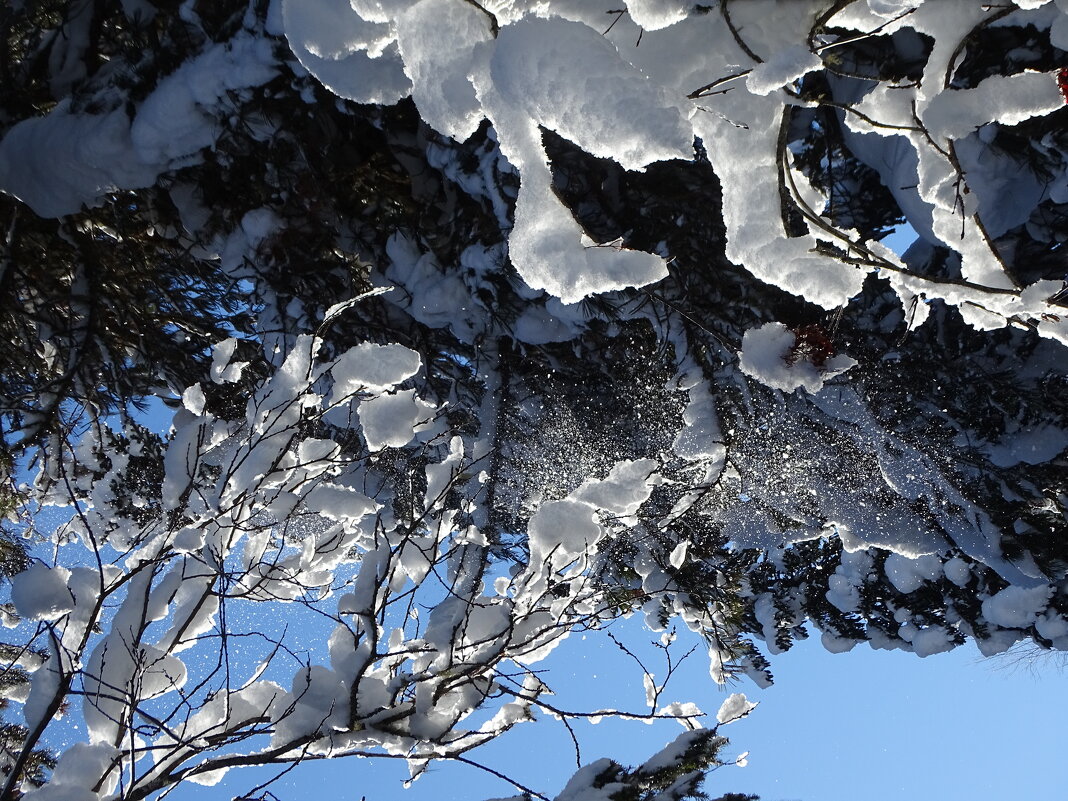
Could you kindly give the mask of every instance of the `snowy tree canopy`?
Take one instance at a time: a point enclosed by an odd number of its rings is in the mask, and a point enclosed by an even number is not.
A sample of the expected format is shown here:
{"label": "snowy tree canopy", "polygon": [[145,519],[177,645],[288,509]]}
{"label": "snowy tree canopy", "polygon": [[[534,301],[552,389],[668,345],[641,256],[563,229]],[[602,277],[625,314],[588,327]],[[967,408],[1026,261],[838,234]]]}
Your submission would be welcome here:
{"label": "snowy tree canopy", "polygon": [[[541,715],[679,719],[687,732],[633,771],[605,759],[578,771],[559,799],[692,797],[725,741],[716,729],[752,709],[735,695],[716,714],[667,695],[643,667],[646,709],[573,711],[555,706],[541,667],[564,639],[637,613],[669,643],[674,625],[702,638],[712,679],[772,680],[769,659],[814,630],[832,652],[862,644],[932,655],[972,640],[988,655],[1024,640],[1068,651],[1068,402],[1065,240],[1068,236],[1068,7],[1060,0],[1007,3],[877,0],[791,2],[344,0],[78,3],[14,2],[1,11],[0,99],[0,341],[0,499],[6,664],[0,760],[10,796],[45,801],[154,798],[181,781],[215,785],[234,767],[350,755],[406,759],[415,779],[435,760],[478,759],[478,747]],[[80,715],[86,738],[50,755],[61,715]],[[900,255],[883,241],[896,227],[918,236]],[[156,435],[144,409],[166,407],[170,431]],[[48,507],[66,510],[57,525],[36,523]]]}

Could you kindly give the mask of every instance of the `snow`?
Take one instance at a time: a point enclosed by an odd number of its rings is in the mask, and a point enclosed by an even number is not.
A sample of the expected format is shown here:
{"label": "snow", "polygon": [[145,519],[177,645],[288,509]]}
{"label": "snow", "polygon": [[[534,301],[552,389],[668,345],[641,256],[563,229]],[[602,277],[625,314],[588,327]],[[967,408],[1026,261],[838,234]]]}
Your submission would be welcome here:
{"label": "snow", "polygon": [[304,501],[308,509],[336,521],[355,521],[378,510],[381,506],[356,489],[328,483],[317,484],[313,490],[305,496]]}
{"label": "snow", "polygon": [[872,13],[888,20],[894,20],[910,10],[916,5],[915,0],[867,0],[867,5]]}
{"label": "snow", "polygon": [[130,135],[137,157],[145,164],[176,165],[185,162],[201,149],[210,146],[215,140],[213,115],[228,92],[262,85],[278,74],[271,46],[267,40],[240,33],[231,41],[214,45],[199,56],[184,63],[173,73],[164,78],[139,108],[130,128]]}
{"label": "snow", "polygon": [[671,96],[629,64],[609,41],[585,24],[557,18],[526,17],[501,30],[489,65],[495,90],[511,109],[520,110],[534,123],[547,127],[593,155],[614,159],[627,169],[639,169],[654,161],[676,158],[692,159],[693,134]]}
{"label": "snow", "polygon": [[1056,6],[1060,9],[1061,13],[1055,18],[1050,29],[1050,41],[1053,46],[1063,50],[1068,50],[1068,4],[1063,0],[1056,0]]}
{"label": "snow", "polygon": [[710,735],[707,731],[699,729],[692,731],[688,731],[679,735],[662,749],[642,764],[638,770],[643,774],[651,774],[677,764],[686,752],[699,742]]}
{"label": "snow", "polygon": [[676,545],[669,556],[669,564],[676,569],[681,569],[686,560],[690,543],[687,539]]}
{"label": "snow", "polygon": [[[1068,634],[1068,620],[1050,608],[1035,621],[1035,627],[1039,634],[1049,640],[1054,641],[1060,640]],[[1058,644],[1054,647],[1060,647]]]}
{"label": "snow", "polygon": [[701,728],[700,723],[696,720],[704,716],[704,712],[693,702],[673,702],[660,709],[657,714],[675,717],[684,728],[688,731]]}
{"label": "snow", "polygon": [[142,663],[138,675],[138,696],[143,699],[151,699],[183,687],[187,678],[187,670],[185,664],[177,657],[170,655],[155,647],[145,645],[142,650],[140,657]]}
{"label": "snow", "polygon": [[205,540],[205,531],[200,528],[185,528],[178,532],[175,536],[172,542],[172,548],[178,553],[190,553],[198,551],[203,547]]}
{"label": "snow", "polygon": [[616,463],[611,469],[607,477],[601,480],[587,480],[571,495],[572,499],[583,502],[608,514],[623,517],[633,515],[649,497],[654,486],[659,482],[655,474],[659,464],[650,458],[631,461],[625,460]]}
{"label": "snow", "polygon": [[386,19],[374,19],[356,14],[341,0],[282,0],[282,20],[288,42],[301,64],[333,93],[356,102],[389,104],[399,101],[411,92],[411,82],[405,74],[402,61]]}
{"label": "snow", "polygon": [[[63,752],[48,784],[38,789],[32,789],[23,796],[28,801],[97,801],[113,791],[118,779],[117,773],[114,769],[119,750],[113,746],[103,743],[89,744],[75,743]],[[102,783],[100,795],[85,785],[95,782],[95,777],[108,776]]]}
{"label": "snow", "polygon": [[1068,447],[1068,430],[1051,424],[1044,424],[1027,428],[1007,437],[1005,441],[995,444],[986,444],[983,449],[988,455],[992,463],[1000,467],[1011,467],[1021,463],[1032,464],[1040,464],[1051,461]]}
{"label": "snow", "polygon": [[[715,399],[707,382],[697,381],[693,386],[685,387],[688,391],[689,399],[683,413],[683,426],[676,438],[673,447],[674,452],[684,458],[692,460],[711,459],[721,459],[725,454],[724,440],[720,429]],[[694,373],[699,374],[695,366]]]}
{"label": "snow", "polygon": [[[511,260],[529,287],[544,289],[568,304],[594,293],[648,284],[667,275],[661,257],[635,251],[594,247],[555,196],[538,125],[544,125],[595,154],[611,156],[634,169],[658,158],[690,157],[692,136],[677,110],[671,109],[665,94],[619,57],[618,52],[593,30],[581,24],[559,19],[525,18],[501,30],[488,66],[474,77],[485,114],[493,121],[503,153],[520,172],[521,180],[509,246]],[[647,111],[635,113],[637,99],[652,104]],[[566,102],[581,103],[583,114],[573,114]]]}
{"label": "snow", "polygon": [[189,485],[199,463],[200,450],[206,431],[206,423],[197,421],[188,410],[182,409],[180,415],[175,416],[175,430],[168,445],[164,458],[164,478],[161,490],[164,508],[177,508],[181,502],[181,494]]}
{"label": "snow", "polygon": [[805,44],[796,44],[777,51],[761,64],[757,64],[745,78],[747,88],[754,94],[763,96],[768,95],[780,88],[802,77],[808,72],[823,68],[822,59]]}
{"label": "snow", "polygon": [[458,4],[450,0],[420,0],[398,16],[396,22],[396,34],[405,72],[412,81],[412,96],[424,120],[435,129],[460,141],[467,139],[477,128],[483,116],[474,88],[469,78],[471,58],[480,44],[492,41],[489,17],[474,4]]}
{"label": "snow", "polygon": [[1064,106],[1065,101],[1058,88],[1055,76],[1048,73],[1028,72],[1007,76],[994,75],[987,78],[972,89],[943,91],[932,99],[923,115],[924,122],[933,136],[954,139],[962,138],[992,121],[1013,125],[1037,116],[1043,116]]}
{"label": "snow", "polygon": [[808,359],[797,357],[797,335],[781,323],[772,322],[747,331],[743,337],[742,348],[739,354],[739,365],[742,371],[770,388],[788,392],[803,388],[810,393],[817,393],[828,379],[844,372],[857,363],[843,354],[828,358],[822,366],[818,366]]}
{"label": "snow", "polygon": [[686,18],[691,8],[691,4],[683,0],[627,0],[627,12],[636,24],[646,31],[656,31],[674,24]]}
{"label": "snow", "polygon": [[364,436],[369,450],[376,451],[386,447],[401,447],[407,444],[415,437],[418,424],[433,417],[437,407],[416,397],[415,390],[401,390],[392,394],[388,394],[360,402],[358,413]]}
{"label": "snow", "polygon": [[859,609],[860,597],[859,588],[863,586],[873,566],[873,556],[865,550],[844,553],[840,563],[828,583],[829,589],[826,595],[828,601],[842,612],[849,613],[855,612]]}
{"label": "snow", "polygon": [[947,578],[959,587],[966,587],[971,577],[971,571],[967,563],[958,557],[954,557],[944,562],[943,569]]}
{"label": "snow", "polygon": [[734,693],[729,696],[722,703],[716,714],[717,721],[721,724],[727,724],[738,720],[749,715],[752,710],[756,708],[757,704],[749,701],[743,693]]}
{"label": "snow", "polygon": [[150,186],[155,180],[158,170],[131,157],[134,152],[129,119],[121,108],[106,114],[90,115],[71,113],[69,100],[63,100],[47,116],[25,120],[12,127],[0,142],[0,188],[23,201],[42,217],[58,217],[78,212],[84,203],[92,203],[106,192]]}
{"label": "snow", "polygon": [[597,778],[613,767],[612,761],[606,758],[602,758],[582,767],[573,775],[555,801],[610,801],[613,795],[624,789],[623,785],[619,783],[608,782],[600,785],[596,782]]}
{"label": "snow", "polygon": [[194,384],[186,389],[182,395],[182,401],[184,408],[194,415],[200,416],[203,413],[206,400],[202,387],[198,384]]}
{"label": "snow", "polygon": [[263,85],[277,73],[270,43],[242,31],[230,42],[215,44],[162,80],[139,106],[132,121],[122,108],[96,114],[72,112],[69,98],[61,101],[46,116],[20,121],[0,140],[0,189],[20,198],[41,217],[58,217],[78,212],[85,205],[94,205],[108,192],[151,186],[162,172],[197,162],[201,150],[214,144],[216,136],[214,117],[226,101],[227,92]]}
{"label": "snow", "polygon": [[905,624],[899,631],[899,636],[909,642],[914,653],[919,657],[923,658],[948,651],[955,647],[951,632],[940,626],[930,626],[920,629],[911,624]]}
{"label": "snow", "polygon": [[216,786],[225,776],[229,770],[228,768],[219,768],[221,769],[210,770],[192,774],[186,777],[186,781],[199,786]]}
{"label": "snow", "polygon": [[386,250],[390,262],[385,271],[385,278],[394,285],[403,288],[408,298],[407,311],[417,320],[433,328],[451,328],[465,340],[473,339],[473,326],[467,319],[475,304],[464,281],[452,271],[445,270],[432,252],[424,252],[413,239],[400,233],[391,236],[387,242]]}
{"label": "snow", "polygon": [[287,702],[293,706],[291,712],[285,701],[278,706],[287,712],[277,723],[272,739],[272,743],[283,743],[305,734],[321,730],[344,729],[349,710],[348,688],[345,682],[333,671],[321,665],[314,665],[300,669],[294,676]]}
{"label": "snow", "polygon": [[236,382],[240,380],[243,369],[247,366],[248,362],[231,362],[232,358],[237,346],[237,341],[236,337],[230,337],[218,343],[213,350],[212,361],[210,368],[210,376],[212,381],[219,384]]}
{"label": "snow", "polygon": [[72,573],[64,567],[50,567],[38,561],[11,578],[11,598],[19,615],[28,620],[51,621],[57,620],[72,611],[75,605],[74,599],[68,587],[68,581]]}
{"label": "snow", "polygon": [[421,366],[421,360],[419,354],[399,344],[380,345],[366,342],[344,352],[330,368],[334,383],[329,404],[334,405],[359,392],[384,392],[417,373]]}
{"label": "snow", "polygon": [[1006,628],[1023,628],[1035,623],[1040,613],[1046,609],[1052,593],[1052,587],[1044,584],[1039,586],[1028,588],[1017,586],[1009,586],[983,601],[982,606],[983,616],[991,623]]}
{"label": "snow", "polygon": [[889,580],[898,591],[906,594],[916,591],[926,582],[933,582],[940,578],[943,572],[941,559],[933,555],[921,556],[911,559],[895,553],[888,556],[884,565],[884,570]]}
{"label": "snow", "polygon": [[542,503],[528,525],[532,563],[551,559],[556,566],[564,565],[575,557],[586,552],[600,539],[604,531],[594,518],[594,507],[575,500],[562,500]]}
{"label": "snow", "polygon": [[[821,633],[821,643],[826,650],[831,653],[845,653],[851,651],[857,644],[857,640],[841,637],[826,631]],[[774,654],[776,651],[770,651]]]}
{"label": "snow", "polygon": [[379,55],[390,40],[390,30],[388,25],[381,22],[370,22],[355,14],[349,3],[337,0],[303,0],[299,2],[282,2],[284,31],[293,41],[308,42],[307,51],[320,59],[338,61],[359,50],[368,50],[373,57]]}
{"label": "snow", "polygon": [[516,321],[514,327],[514,331],[516,338],[525,343],[536,345],[545,344],[551,342],[561,342],[571,340],[576,334],[576,327],[565,320],[552,314],[546,305],[530,305],[525,308]]}

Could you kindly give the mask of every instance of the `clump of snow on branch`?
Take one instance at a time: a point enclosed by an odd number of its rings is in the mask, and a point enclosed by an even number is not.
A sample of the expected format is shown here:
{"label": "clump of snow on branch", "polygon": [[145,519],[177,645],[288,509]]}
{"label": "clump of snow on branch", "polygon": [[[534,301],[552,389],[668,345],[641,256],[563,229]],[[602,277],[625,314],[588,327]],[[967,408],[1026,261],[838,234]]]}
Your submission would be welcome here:
{"label": "clump of snow on branch", "polygon": [[798,334],[780,323],[772,322],[746,332],[743,339],[739,365],[742,371],[769,387],[787,392],[802,388],[811,393],[819,392],[826,380],[842,373],[855,365],[856,361],[845,355],[814,359],[806,354],[800,346]]}
{"label": "clump of snow on branch", "polygon": [[738,693],[734,693],[729,696],[721,705],[716,715],[717,721],[721,724],[731,723],[747,716],[756,708],[757,704],[749,701],[744,694]]}
{"label": "clump of snow on branch", "polygon": [[213,116],[225,112],[228,94],[264,84],[277,73],[270,43],[243,32],[229,42],[213,45],[160,82],[131,119],[124,108],[93,114],[72,111],[69,99],[60,102],[47,116],[25,120],[12,127],[0,142],[0,188],[22,199],[41,216],[57,217],[78,212],[84,204],[92,205],[107,192],[151,186],[162,172],[201,161],[203,148],[211,146],[215,140]]}

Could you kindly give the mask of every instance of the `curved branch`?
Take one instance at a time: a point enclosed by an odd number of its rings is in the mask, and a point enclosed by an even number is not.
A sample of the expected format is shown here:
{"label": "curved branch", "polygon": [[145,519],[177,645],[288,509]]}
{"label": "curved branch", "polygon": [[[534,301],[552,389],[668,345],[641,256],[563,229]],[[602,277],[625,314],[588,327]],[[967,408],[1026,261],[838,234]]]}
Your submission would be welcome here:
{"label": "curved branch", "polygon": [[[853,262],[860,266],[868,266],[902,274],[929,284],[960,287],[991,295],[1018,296],[1018,290],[991,287],[963,279],[943,278],[920,276],[896,264],[873,251],[860,242],[853,239],[823,218],[805,202],[794,180],[792,168],[788,165],[785,153],[780,149],[778,156],[781,165],[780,178],[788,183],[788,190],[791,198],[806,219],[818,228],[846,245],[848,249],[862,254],[868,260],[863,262]],[[783,114],[789,114],[791,109],[787,108]]]}
{"label": "curved branch", "polygon": [[728,10],[730,0],[721,0],[721,14],[733,38],[743,52],[759,64],[765,62],[762,58],[754,52],[742,38],[739,30],[735,26]]}

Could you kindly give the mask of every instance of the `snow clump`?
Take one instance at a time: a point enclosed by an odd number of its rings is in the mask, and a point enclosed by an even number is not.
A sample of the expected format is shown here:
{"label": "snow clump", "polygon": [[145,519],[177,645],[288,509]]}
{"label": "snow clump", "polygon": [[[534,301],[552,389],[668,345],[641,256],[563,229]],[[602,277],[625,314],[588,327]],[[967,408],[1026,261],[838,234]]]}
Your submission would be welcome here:
{"label": "snow clump", "polygon": [[1029,626],[1035,622],[1041,612],[1047,608],[1053,590],[1047,583],[1031,588],[1027,588],[1013,585],[1005,588],[984,601],[982,605],[983,616],[991,623],[1006,628],[1020,628]]}
{"label": "snow clump", "polygon": [[42,563],[36,563],[11,579],[11,596],[17,612],[23,617],[30,620],[45,621],[56,621],[74,609],[74,599],[67,586],[71,573],[63,567],[52,568]]}
{"label": "snow clump", "polygon": [[717,721],[721,724],[727,724],[740,719],[748,715],[758,704],[750,702],[744,694],[740,693],[733,693],[721,705],[716,715]]}
{"label": "snow clump", "polygon": [[744,373],[773,389],[789,392],[802,388],[813,395],[822,388],[826,380],[842,373],[858,363],[844,354],[825,358],[807,356],[797,333],[780,323],[772,322],[745,333],[740,354],[740,367]]}
{"label": "snow clump", "polygon": [[418,353],[398,344],[379,345],[364,342],[341,355],[331,369],[334,382],[331,405],[359,391],[383,392],[402,382],[416,373],[421,368],[421,361]]}

